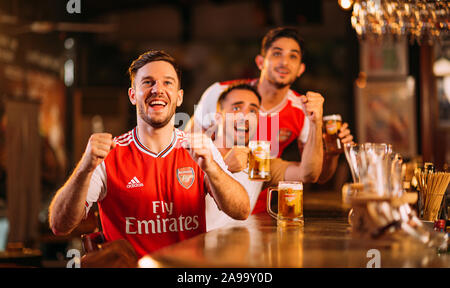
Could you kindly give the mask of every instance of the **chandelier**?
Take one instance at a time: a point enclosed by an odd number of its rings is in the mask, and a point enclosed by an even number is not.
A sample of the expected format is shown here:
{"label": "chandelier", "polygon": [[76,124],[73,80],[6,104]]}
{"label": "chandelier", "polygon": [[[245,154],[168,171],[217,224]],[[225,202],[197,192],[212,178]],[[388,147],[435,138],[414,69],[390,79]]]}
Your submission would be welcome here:
{"label": "chandelier", "polygon": [[371,37],[379,38],[384,37],[398,38],[406,36],[412,41],[416,40],[419,44],[432,44],[436,41],[440,41],[448,36],[449,28],[450,4],[449,0],[348,0],[337,0],[343,9],[349,9],[353,8],[351,19],[351,23],[357,34],[360,39]]}

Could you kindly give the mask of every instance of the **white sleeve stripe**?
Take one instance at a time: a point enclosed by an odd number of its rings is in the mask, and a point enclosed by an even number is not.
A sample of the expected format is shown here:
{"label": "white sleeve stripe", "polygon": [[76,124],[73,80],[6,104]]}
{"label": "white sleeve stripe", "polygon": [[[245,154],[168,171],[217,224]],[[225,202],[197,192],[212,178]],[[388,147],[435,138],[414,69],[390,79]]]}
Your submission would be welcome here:
{"label": "white sleeve stripe", "polygon": [[121,139],[117,139],[116,142],[119,143],[123,143],[128,142],[131,138],[132,140],[132,135],[128,135],[127,137]]}
{"label": "white sleeve stripe", "polygon": [[121,142],[117,142],[117,145],[122,146],[128,146],[132,141],[133,143],[133,139],[131,139],[128,141],[123,143]]}
{"label": "white sleeve stripe", "polygon": [[305,116],[304,119],[304,121],[302,129],[298,139],[303,143],[306,143],[308,139],[310,127],[310,122],[309,118]]}
{"label": "white sleeve stripe", "polygon": [[122,141],[122,140],[131,136],[131,132],[132,131],[128,132],[116,138],[116,141]]}
{"label": "white sleeve stripe", "polygon": [[303,111],[305,111],[304,108],[303,104],[291,103],[291,106],[295,108],[297,108]]}
{"label": "white sleeve stripe", "polygon": [[102,200],[106,197],[107,191],[107,180],[106,169],[104,161],[99,165],[98,165],[93,174],[89,185],[88,192],[86,199],[86,203],[89,205],[86,208],[86,216],[93,202],[97,202]]}

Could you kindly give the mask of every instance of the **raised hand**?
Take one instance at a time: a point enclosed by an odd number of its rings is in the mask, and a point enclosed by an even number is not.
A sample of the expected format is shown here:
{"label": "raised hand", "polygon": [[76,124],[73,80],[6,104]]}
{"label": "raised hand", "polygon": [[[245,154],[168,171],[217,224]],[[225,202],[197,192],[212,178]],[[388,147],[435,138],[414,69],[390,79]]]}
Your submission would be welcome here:
{"label": "raised hand", "polygon": [[306,115],[310,120],[311,122],[316,123],[322,122],[323,111],[323,107],[324,99],[322,95],[314,92],[308,91],[305,95],[301,96],[301,100],[305,108]]}
{"label": "raised hand", "polygon": [[182,146],[188,150],[192,158],[196,161],[200,168],[206,172],[212,165],[214,161],[211,150],[211,145],[213,145],[211,139],[205,135],[201,133],[186,133],[187,138],[185,142],[183,142]]}
{"label": "raised hand", "polygon": [[248,162],[249,148],[244,146],[235,146],[225,155],[224,160],[225,164],[228,166],[228,170],[233,173],[239,172],[247,168],[248,164]]}
{"label": "raised hand", "polygon": [[112,134],[107,133],[94,133],[90,137],[84,153],[80,164],[81,164],[80,168],[89,172],[93,171],[106,157],[113,148],[115,148],[116,144],[113,140]]}

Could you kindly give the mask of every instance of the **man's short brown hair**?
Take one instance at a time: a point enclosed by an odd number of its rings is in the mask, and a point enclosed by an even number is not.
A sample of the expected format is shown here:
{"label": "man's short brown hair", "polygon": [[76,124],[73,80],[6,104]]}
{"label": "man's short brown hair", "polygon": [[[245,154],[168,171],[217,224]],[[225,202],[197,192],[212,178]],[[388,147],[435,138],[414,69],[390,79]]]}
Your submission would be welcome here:
{"label": "man's short brown hair", "polygon": [[266,33],[262,41],[260,54],[265,57],[267,52],[275,41],[280,38],[289,38],[295,40],[298,44],[300,48],[300,56],[303,57],[304,51],[304,42],[298,31],[295,27],[279,27],[270,30]]}
{"label": "man's short brown hair", "polygon": [[222,109],[222,104],[226,97],[231,91],[236,90],[248,90],[254,93],[258,100],[260,104],[262,99],[256,88],[247,82],[245,81],[239,81],[232,84],[225,89],[220,95],[217,102],[217,109],[218,111]]}
{"label": "man's short brown hair", "polygon": [[160,61],[164,61],[170,63],[174,68],[176,72],[178,78],[179,86],[181,85],[181,70],[179,66],[176,62],[174,58],[164,51],[162,50],[150,50],[140,55],[137,59],[133,61],[128,69],[128,73],[130,77],[130,82],[133,87],[135,76],[138,70],[147,64],[151,62]]}

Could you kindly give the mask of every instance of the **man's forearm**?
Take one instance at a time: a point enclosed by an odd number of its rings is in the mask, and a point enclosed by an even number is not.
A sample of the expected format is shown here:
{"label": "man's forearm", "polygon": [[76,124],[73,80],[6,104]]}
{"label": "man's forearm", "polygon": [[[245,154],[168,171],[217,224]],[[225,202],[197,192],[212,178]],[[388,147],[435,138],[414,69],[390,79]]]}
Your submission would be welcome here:
{"label": "man's forearm", "polygon": [[79,223],[82,219],[85,211],[84,204],[86,200],[89,183],[93,172],[82,171],[78,165],[74,172],[64,185],[58,190],[51,203],[49,209],[49,222],[53,233],[58,235],[70,233]]}
{"label": "man's forearm", "polygon": [[323,157],[322,132],[322,124],[311,124],[311,128],[307,143],[305,145],[301,157],[301,163],[300,165],[302,173],[302,179],[304,179],[304,182],[316,182],[319,178],[322,169]]}
{"label": "man's forearm", "polygon": [[338,164],[339,155],[329,155],[325,154],[323,164],[322,171],[320,175],[319,180],[317,181],[320,185],[326,182],[331,179],[332,175],[333,176]]}
{"label": "man's forearm", "polygon": [[248,195],[243,186],[222,170],[218,164],[214,162],[207,168],[206,172],[212,191],[214,197],[221,210],[231,217],[238,220],[245,220],[250,213],[250,203]]}

